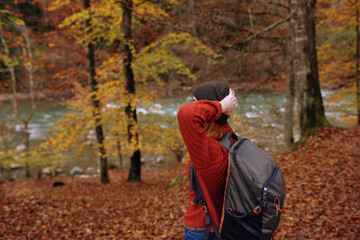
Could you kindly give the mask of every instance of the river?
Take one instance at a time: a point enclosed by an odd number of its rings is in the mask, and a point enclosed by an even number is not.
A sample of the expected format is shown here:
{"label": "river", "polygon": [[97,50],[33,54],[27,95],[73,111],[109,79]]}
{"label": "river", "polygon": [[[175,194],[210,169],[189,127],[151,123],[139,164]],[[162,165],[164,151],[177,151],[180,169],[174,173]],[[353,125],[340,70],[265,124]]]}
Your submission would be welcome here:
{"label": "river", "polygon": [[[275,93],[266,93],[253,92],[249,93],[236,93],[240,107],[236,109],[230,122],[238,135],[249,138],[255,142],[265,150],[274,153],[284,150],[283,131],[285,97],[281,94]],[[30,140],[32,145],[36,145],[45,140],[51,135],[50,129],[51,123],[60,119],[62,114],[68,112],[67,108],[55,101],[42,101],[37,103],[37,107],[36,112],[30,122],[29,126]],[[333,91],[323,90],[324,103],[326,116],[332,125],[340,127],[351,127],[351,119],[355,119],[356,113],[355,104],[351,104],[352,99],[346,98],[342,101],[336,103],[328,101],[328,97]],[[170,104],[165,104],[155,103],[154,107],[138,106],[137,111],[140,123],[144,120],[146,115],[154,113],[170,116],[176,122],[176,115],[179,107],[192,101],[191,96],[177,96],[166,98]],[[13,126],[13,133],[6,136],[5,140],[7,146],[14,149],[21,148],[22,140],[21,132],[22,130],[22,124],[16,120],[12,110],[10,102],[0,102],[0,123],[5,122]],[[155,162],[151,161],[147,162],[145,158],[143,169],[157,169],[172,166],[177,161]],[[97,168],[97,157],[92,153],[85,157],[89,160],[78,162],[72,162],[71,166],[80,166],[84,168],[87,166]],[[27,102],[19,103],[20,112],[29,112],[30,106]],[[299,140],[299,132],[297,127],[297,119],[295,115],[294,119],[295,131],[294,130],[295,140]]]}

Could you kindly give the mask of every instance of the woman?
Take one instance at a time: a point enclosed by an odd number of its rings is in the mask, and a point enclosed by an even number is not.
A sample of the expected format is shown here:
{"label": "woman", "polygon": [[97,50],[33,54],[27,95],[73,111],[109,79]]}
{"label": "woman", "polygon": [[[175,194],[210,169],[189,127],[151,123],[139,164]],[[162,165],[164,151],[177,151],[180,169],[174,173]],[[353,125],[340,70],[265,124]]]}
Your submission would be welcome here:
{"label": "woman", "polygon": [[[179,124],[179,128],[189,154],[186,163],[188,164],[187,175],[189,180],[189,169],[192,162],[197,172],[197,178],[205,197],[209,213],[218,229],[222,212],[228,160],[228,151],[217,141],[228,131],[233,131],[227,122],[232,112],[238,105],[237,101],[234,95],[234,91],[230,89],[228,84],[223,82],[214,81],[212,82],[207,82],[198,86],[193,90],[194,102],[180,108],[177,116]],[[192,239],[203,239],[205,234],[206,216],[199,203],[193,204],[195,193],[190,190],[190,184],[188,180],[188,191],[189,205],[188,210],[185,214],[185,240]],[[214,229],[210,228],[210,234],[208,239],[215,239]]]}

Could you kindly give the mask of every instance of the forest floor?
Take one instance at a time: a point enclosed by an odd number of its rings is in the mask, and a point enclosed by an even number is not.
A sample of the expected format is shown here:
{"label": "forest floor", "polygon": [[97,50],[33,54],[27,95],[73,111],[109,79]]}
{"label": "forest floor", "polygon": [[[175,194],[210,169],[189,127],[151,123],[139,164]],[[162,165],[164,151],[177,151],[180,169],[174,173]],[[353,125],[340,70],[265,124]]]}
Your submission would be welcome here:
{"label": "forest floor", "polygon": [[[164,170],[142,172],[142,181],[137,183],[127,183],[127,170],[112,170],[109,174],[111,183],[106,185],[101,184],[98,178],[52,177],[41,180],[25,180],[0,184],[0,239],[183,239],[183,215],[187,208],[185,166],[180,165]],[[286,194],[284,211],[279,228],[275,234],[275,239],[360,239],[360,127],[344,130],[329,128],[323,128],[314,136],[308,139],[305,144],[297,149],[281,153],[276,158],[276,163],[282,169],[286,183]],[[62,181],[66,185],[58,187],[52,187],[53,181]]]}

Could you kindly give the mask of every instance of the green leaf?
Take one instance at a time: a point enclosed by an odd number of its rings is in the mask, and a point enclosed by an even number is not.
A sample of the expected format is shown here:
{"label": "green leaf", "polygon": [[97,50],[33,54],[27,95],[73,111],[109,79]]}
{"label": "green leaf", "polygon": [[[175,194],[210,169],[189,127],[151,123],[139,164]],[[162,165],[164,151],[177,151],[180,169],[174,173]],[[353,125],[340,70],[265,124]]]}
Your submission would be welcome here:
{"label": "green leaf", "polygon": [[7,16],[8,19],[13,22],[19,25],[25,25],[25,22],[22,20],[13,16]]}
{"label": "green leaf", "polygon": [[9,10],[2,9],[1,8],[0,13],[12,14]]}
{"label": "green leaf", "polygon": [[183,180],[184,179],[180,177],[176,177],[172,179],[168,184],[166,188],[168,190],[174,187],[179,186],[180,186]]}

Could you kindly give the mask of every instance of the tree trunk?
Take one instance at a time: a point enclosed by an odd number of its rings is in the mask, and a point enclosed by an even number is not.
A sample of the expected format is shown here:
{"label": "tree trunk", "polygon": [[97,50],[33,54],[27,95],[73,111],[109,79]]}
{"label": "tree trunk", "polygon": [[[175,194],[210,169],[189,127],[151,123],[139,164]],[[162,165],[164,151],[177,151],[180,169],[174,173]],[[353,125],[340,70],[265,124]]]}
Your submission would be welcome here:
{"label": "tree trunk", "polygon": [[316,40],[314,16],[316,0],[303,1],[297,0],[291,0],[291,8],[292,14],[291,23],[294,29],[294,55],[294,74],[296,83],[299,114],[299,120],[301,136],[311,135],[316,132],[317,128],[320,126],[330,125],[329,124],[325,116],[319,80],[318,72],[316,46]]}
{"label": "tree trunk", "polygon": [[360,58],[360,42],[359,23],[359,11],[358,0],[356,0],[355,5],[356,3],[356,38],[357,36],[356,45],[356,82],[357,100],[357,109],[358,125],[360,125],[360,91],[359,76]]}
{"label": "tree trunk", "polygon": [[28,126],[28,122],[23,122],[24,126],[24,130],[25,148],[25,174],[27,178],[30,178],[31,176],[30,165],[29,161],[30,155],[30,140],[29,142],[30,136]]}
{"label": "tree trunk", "polygon": [[37,69],[38,68],[33,66],[33,57],[31,48],[30,35],[26,26],[23,26],[21,30],[22,30],[24,36],[25,44],[22,48],[23,53],[28,56],[30,60],[29,63],[25,68],[26,69],[28,73],[29,85],[30,101],[31,105],[31,110],[27,118],[26,119],[21,117],[20,118],[23,123],[24,127],[25,141],[25,147],[26,145],[25,152],[26,159],[25,164],[25,169],[26,177],[31,177],[30,165],[29,161],[30,157],[30,135],[28,125],[32,118],[35,113],[36,107],[34,95],[34,74]]}
{"label": "tree trunk", "polygon": [[22,30],[24,37],[25,42],[25,46],[23,47],[22,48],[23,53],[28,56],[30,60],[28,65],[24,66],[28,73],[29,85],[30,100],[31,106],[31,111],[28,117],[25,121],[27,121],[26,125],[27,124],[28,124],[32,118],[35,112],[36,107],[35,103],[34,92],[34,74],[38,68],[33,66],[33,56],[31,48],[30,35],[28,30],[26,26],[23,26],[21,30]]}
{"label": "tree trunk", "polygon": [[287,75],[286,92],[285,115],[285,122],[284,126],[285,134],[285,146],[288,148],[292,146],[294,142],[293,131],[294,108],[295,96],[295,87],[294,64],[293,54],[294,50],[293,43],[294,36],[294,32],[289,22],[289,35],[287,38],[287,47],[286,51],[287,67]]}
{"label": "tree trunk", "polygon": [[190,30],[192,34],[195,34],[195,29],[194,12],[194,2],[193,0],[189,0],[188,3],[188,18],[189,22]]}
{"label": "tree trunk", "polygon": [[116,146],[117,144],[118,158],[119,156],[120,169],[123,169],[123,160],[122,156],[121,145],[120,138],[118,134],[116,134],[117,143]]}
{"label": "tree trunk", "polygon": [[[94,45],[88,41],[86,51],[87,65],[89,76],[88,80],[89,88],[91,95],[91,99],[93,115],[95,123],[95,129],[97,141],[99,146],[100,160],[100,177],[103,184],[109,183],[108,172],[107,156],[106,151],[104,144],[104,136],[101,118],[101,111],[100,102],[96,95],[97,89],[97,84],[95,68],[95,52]],[[91,33],[91,28],[89,28],[91,19],[87,19],[85,22],[85,34],[88,35]],[[90,7],[90,0],[84,0],[84,8],[86,9]]]}
{"label": "tree trunk", "polygon": [[122,44],[124,71],[126,82],[126,90],[129,96],[128,103],[125,110],[128,117],[128,138],[130,145],[134,146],[134,151],[131,157],[131,164],[128,179],[128,181],[141,181],[141,155],[139,147],[139,137],[137,121],[135,97],[135,85],[134,76],[132,68],[132,54],[130,46],[132,39],[132,31],[131,33],[132,23],[131,19],[132,17],[132,0],[124,0],[121,1],[123,13],[122,29],[124,36],[124,43]]}

